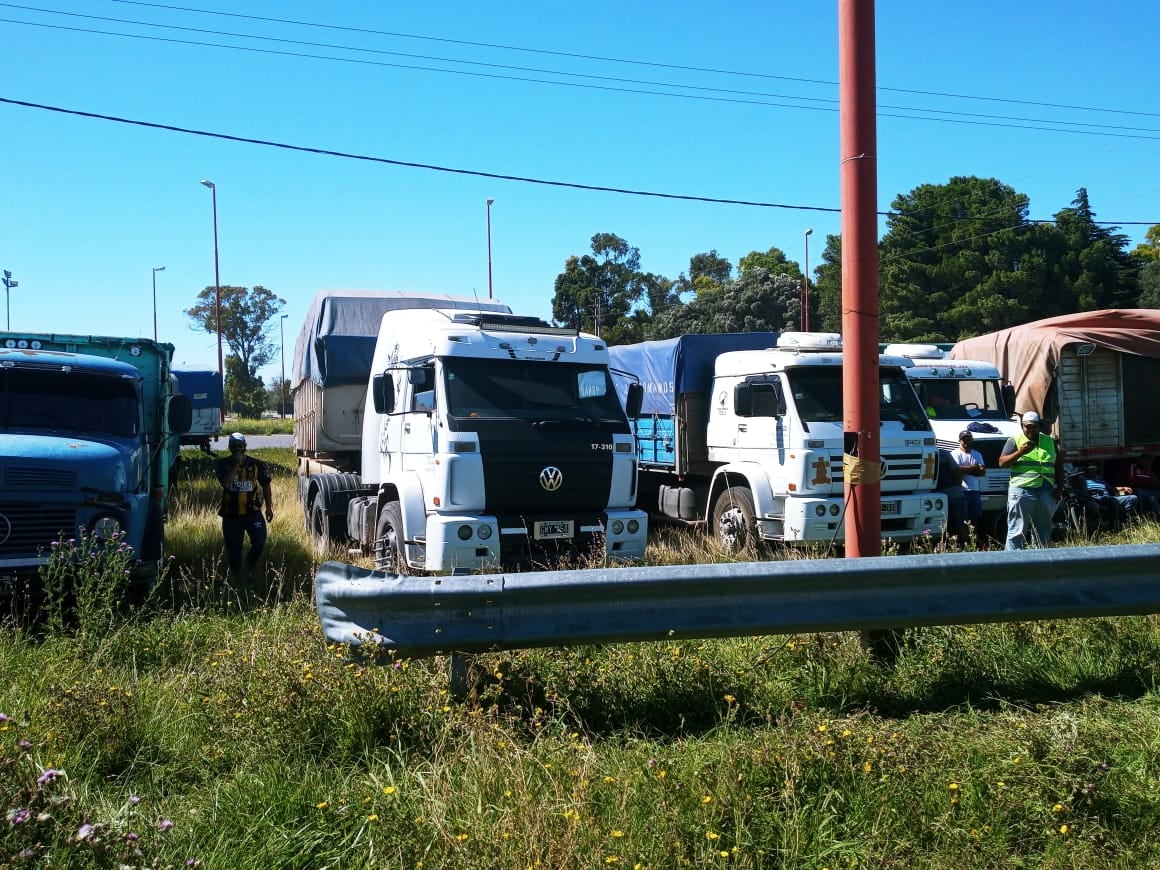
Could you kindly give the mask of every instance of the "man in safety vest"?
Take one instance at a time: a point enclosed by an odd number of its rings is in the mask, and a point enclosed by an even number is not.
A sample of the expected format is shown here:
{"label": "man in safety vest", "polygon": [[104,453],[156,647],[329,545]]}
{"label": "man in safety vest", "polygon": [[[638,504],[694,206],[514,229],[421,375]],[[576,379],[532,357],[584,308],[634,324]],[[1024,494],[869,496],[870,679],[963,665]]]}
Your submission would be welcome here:
{"label": "man in safety vest", "polygon": [[1046,547],[1050,541],[1053,517],[1058,502],[1062,497],[1065,478],[1062,453],[1053,438],[1040,432],[1041,419],[1036,411],[1027,411],[1021,417],[1022,433],[1007,441],[999,458],[999,466],[1010,470],[1008,505],[1008,526],[1005,550],[1022,549],[1027,546]]}

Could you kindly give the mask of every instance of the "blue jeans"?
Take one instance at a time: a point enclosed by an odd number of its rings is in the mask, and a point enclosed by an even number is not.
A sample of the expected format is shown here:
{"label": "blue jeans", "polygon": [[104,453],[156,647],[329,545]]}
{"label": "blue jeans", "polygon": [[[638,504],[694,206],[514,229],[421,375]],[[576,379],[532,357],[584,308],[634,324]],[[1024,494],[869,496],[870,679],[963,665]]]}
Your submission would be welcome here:
{"label": "blue jeans", "polygon": [[1028,547],[1047,547],[1050,542],[1053,523],[1053,518],[1057,503],[1052,494],[1054,487],[1049,484],[1036,488],[1010,487],[1008,499],[1008,526],[1005,550],[1019,550]]}

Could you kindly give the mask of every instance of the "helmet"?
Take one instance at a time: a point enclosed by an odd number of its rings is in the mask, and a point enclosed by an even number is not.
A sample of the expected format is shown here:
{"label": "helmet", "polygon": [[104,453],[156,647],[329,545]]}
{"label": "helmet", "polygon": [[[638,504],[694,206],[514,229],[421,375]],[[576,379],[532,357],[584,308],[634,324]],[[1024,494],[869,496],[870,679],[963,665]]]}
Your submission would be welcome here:
{"label": "helmet", "polygon": [[246,446],[246,438],[243,433],[235,432],[230,435],[228,441],[228,450],[232,452],[238,449],[244,449]]}

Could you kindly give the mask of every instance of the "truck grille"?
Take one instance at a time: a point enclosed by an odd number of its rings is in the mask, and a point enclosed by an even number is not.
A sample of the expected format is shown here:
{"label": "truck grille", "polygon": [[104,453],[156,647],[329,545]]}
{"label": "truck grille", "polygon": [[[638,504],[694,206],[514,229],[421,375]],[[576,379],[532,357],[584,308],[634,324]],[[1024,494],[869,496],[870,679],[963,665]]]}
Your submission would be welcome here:
{"label": "truck grille", "polygon": [[67,537],[76,535],[76,517],[72,509],[55,506],[47,507],[35,504],[13,503],[0,503],[0,557],[36,556],[40,551],[49,549],[52,541],[61,539],[62,534]]}
{"label": "truck grille", "polygon": [[42,466],[7,466],[4,471],[4,486],[9,489],[64,489],[75,490],[77,485],[77,473],[75,469],[64,468],[60,469],[46,468]]}

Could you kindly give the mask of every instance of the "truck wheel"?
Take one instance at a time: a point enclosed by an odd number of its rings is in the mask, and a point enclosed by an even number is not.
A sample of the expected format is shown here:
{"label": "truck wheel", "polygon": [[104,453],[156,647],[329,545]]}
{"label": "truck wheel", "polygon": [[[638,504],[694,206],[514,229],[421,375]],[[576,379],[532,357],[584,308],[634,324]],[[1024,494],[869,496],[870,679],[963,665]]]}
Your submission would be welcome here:
{"label": "truck wheel", "polygon": [[329,521],[322,507],[322,498],[320,494],[315,499],[311,507],[309,518],[309,528],[311,540],[316,553],[323,556],[331,544]]}
{"label": "truck wheel", "polygon": [[393,573],[405,573],[403,553],[403,532],[401,506],[397,500],[385,503],[377,520],[374,552],[376,568]]}
{"label": "truck wheel", "polygon": [[726,487],[718,497],[714,505],[712,521],[721,547],[728,552],[737,552],[757,542],[754,500],[750,490],[744,487]]}

